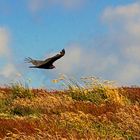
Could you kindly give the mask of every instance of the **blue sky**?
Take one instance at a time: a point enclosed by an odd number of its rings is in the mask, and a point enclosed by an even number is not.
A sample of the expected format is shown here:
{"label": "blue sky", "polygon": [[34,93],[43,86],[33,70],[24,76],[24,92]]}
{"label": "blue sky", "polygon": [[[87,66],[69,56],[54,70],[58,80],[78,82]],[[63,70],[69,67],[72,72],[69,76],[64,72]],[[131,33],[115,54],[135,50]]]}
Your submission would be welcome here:
{"label": "blue sky", "polygon": [[[113,80],[122,85],[139,85],[140,74],[139,70],[140,64],[139,60],[140,58],[140,43],[139,39],[140,35],[140,21],[138,20],[140,17],[140,2],[136,0],[82,0],[22,0],[18,1],[0,0],[0,71],[0,84],[6,84],[16,80],[32,78],[32,82],[31,85],[39,87],[43,85],[45,86],[49,86],[51,80],[57,78],[60,73],[75,77],[88,76],[94,76],[101,77],[108,80]],[[55,54],[63,48],[67,49],[65,57],[59,60],[55,63],[57,68],[54,70],[33,70],[29,69],[27,64],[24,63],[24,58],[29,56],[36,59],[42,59]]]}

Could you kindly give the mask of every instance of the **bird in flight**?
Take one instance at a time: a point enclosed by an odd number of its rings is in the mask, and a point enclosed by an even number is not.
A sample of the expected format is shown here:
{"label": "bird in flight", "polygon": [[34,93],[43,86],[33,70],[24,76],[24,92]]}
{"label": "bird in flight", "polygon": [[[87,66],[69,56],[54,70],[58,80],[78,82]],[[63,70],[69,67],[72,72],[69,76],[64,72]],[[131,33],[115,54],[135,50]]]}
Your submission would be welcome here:
{"label": "bird in flight", "polygon": [[65,55],[65,50],[63,49],[60,53],[52,57],[48,58],[45,60],[35,60],[29,57],[27,58],[25,58],[25,62],[30,63],[31,63],[35,66],[29,66],[29,68],[33,68],[48,69],[52,69],[56,67],[53,65],[54,62],[59,59]]}

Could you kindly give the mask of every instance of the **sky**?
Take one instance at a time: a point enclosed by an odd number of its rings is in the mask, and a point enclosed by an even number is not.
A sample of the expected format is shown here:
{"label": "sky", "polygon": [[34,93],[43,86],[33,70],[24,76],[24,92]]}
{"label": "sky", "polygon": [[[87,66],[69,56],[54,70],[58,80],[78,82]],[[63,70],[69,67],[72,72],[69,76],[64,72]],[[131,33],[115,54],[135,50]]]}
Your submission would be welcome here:
{"label": "sky", "polygon": [[[91,76],[100,77],[103,79],[116,81],[120,85],[126,86],[127,85],[139,85],[140,81],[140,0],[63,0],[10,0],[0,0],[0,84],[3,85],[17,81],[30,81],[30,85],[34,87],[46,87],[53,86],[50,80],[55,79],[61,74],[64,74],[68,76],[77,78]],[[26,57],[30,57],[34,59],[45,59],[59,53],[64,48],[66,52],[65,56],[59,60],[55,62],[56,69],[51,70],[29,69],[29,65],[23,61]]]}

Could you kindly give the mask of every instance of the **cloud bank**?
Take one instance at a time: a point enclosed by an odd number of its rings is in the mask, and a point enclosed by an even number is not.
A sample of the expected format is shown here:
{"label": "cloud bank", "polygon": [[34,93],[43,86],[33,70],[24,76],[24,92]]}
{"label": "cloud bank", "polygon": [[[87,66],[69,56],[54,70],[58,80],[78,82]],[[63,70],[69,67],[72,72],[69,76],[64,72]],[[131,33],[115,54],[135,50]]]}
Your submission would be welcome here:
{"label": "cloud bank", "polygon": [[140,81],[140,70],[139,72],[140,66],[140,3],[138,2],[123,6],[111,7],[106,8],[102,17],[109,27],[110,33],[111,35],[115,36],[115,40],[113,40],[114,45],[116,43],[121,55],[121,58],[119,58],[119,61],[121,65],[120,70],[118,70],[118,74],[116,71],[116,79],[120,80],[119,81],[131,83],[133,82]]}
{"label": "cloud bank", "polygon": [[12,59],[12,52],[9,46],[10,40],[10,34],[8,29],[4,27],[0,27],[0,80],[1,78],[0,83],[2,84],[6,83],[13,79],[17,73],[17,70],[13,62],[12,61],[13,57]]}

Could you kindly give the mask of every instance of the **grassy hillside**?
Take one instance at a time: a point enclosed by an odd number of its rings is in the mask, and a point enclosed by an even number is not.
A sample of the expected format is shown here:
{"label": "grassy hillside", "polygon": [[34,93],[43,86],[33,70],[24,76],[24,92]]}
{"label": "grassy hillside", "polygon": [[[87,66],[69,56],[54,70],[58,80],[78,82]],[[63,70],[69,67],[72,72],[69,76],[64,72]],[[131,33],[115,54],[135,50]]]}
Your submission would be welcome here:
{"label": "grassy hillside", "polygon": [[98,140],[102,139],[113,140],[125,139],[131,140],[140,139],[140,88],[136,87],[130,87],[117,88],[107,81],[101,81],[95,78],[91,77],[81,79],[80,83],[75,80],[69,79],[58,79],[53,81],[54,83],[61,82],[65,86],[65,90],[57,91],[49,91],[41,89],[32,89],[25,86],[19,83],[14,84],[8,87],[0,88],[0,138],[4,139],[8,139],[33,140],[37,139],[50,140],[74,140],[85,139]]}

